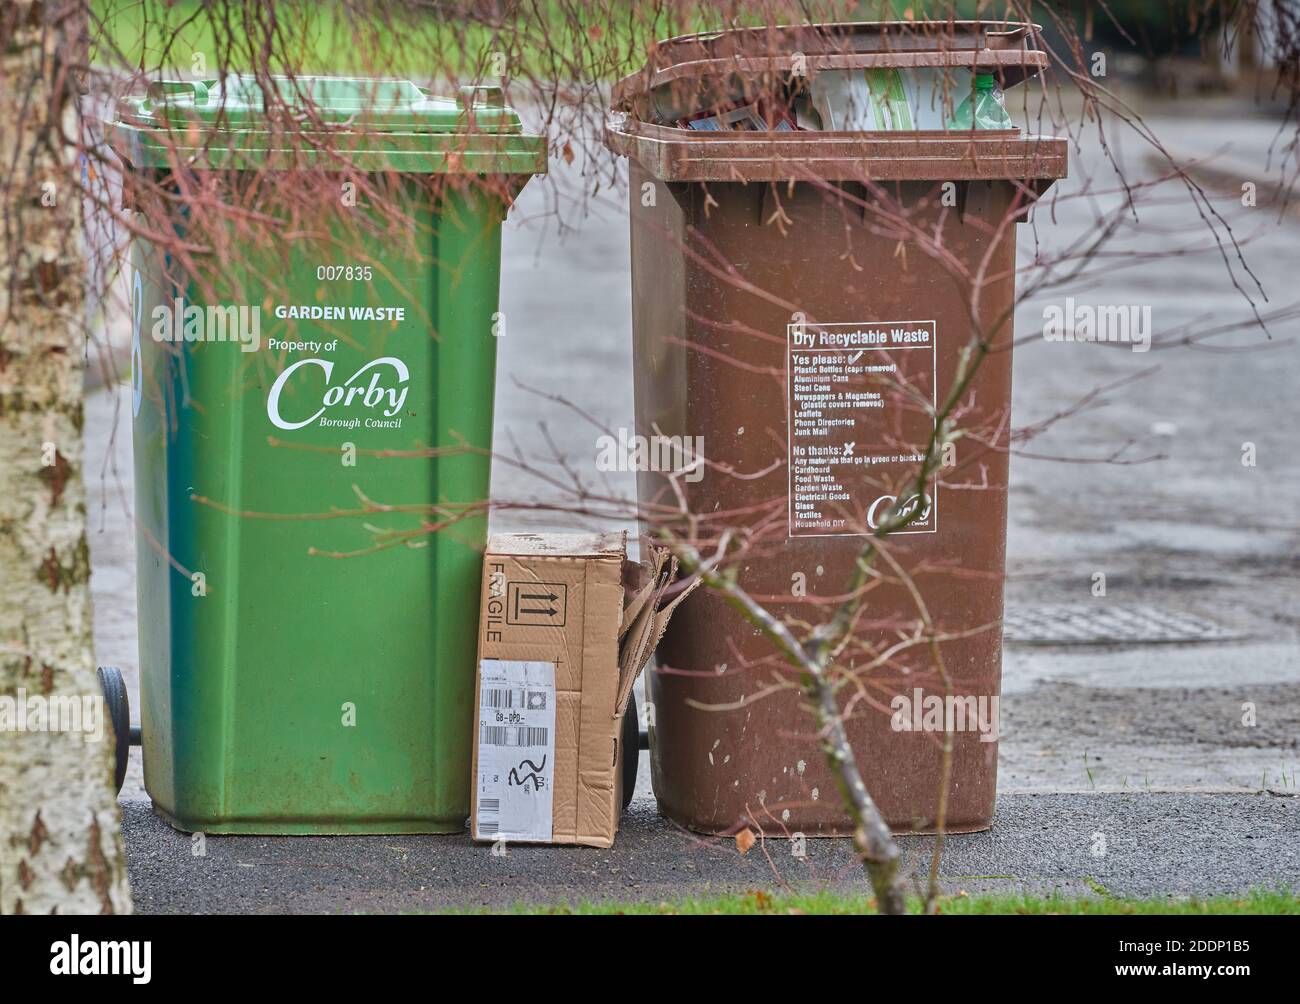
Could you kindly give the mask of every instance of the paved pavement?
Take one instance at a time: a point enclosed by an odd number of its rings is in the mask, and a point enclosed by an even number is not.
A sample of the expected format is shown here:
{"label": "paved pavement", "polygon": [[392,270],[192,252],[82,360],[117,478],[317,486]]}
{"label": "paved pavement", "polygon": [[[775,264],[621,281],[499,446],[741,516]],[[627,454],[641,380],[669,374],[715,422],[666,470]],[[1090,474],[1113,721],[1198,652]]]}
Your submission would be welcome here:
{"label": "paved pavement", "polygon": [[[808,840],[796,858],[797,845],[784,838],[762,841],[741,856],[733,840],[704,839],[673,827],[644,802],[632,807],[611,850],[516,845],[501,857],[463,837],[208,837],[201,857],[195,857],[191,839],[158,820],[143,802],[124,805],[129,872],[138,910],[149,912],[404,912],[606,901],[663,901],[730,891],[799,889],[863,890],[863,877],[847,839]],[[1268,795],[1039,793],[1001,796],[993,831],[949,838],[941,871],[949,893],[995,891],[1072,895],[1185,896],[1240,893],[1260,885],[1261,876],[1300,877],[1300,798]],[[931,846],[930,838],[901,838],[907,871],[925,881]]]}
{"label": "paved pavement", "polygon": [[[1120,891],[1209,891],[1284,880],[1300,887],[1300,868],[1277,834],[1298,834],[1294,795],[1300,778],[1300,656],[1295,582],[1300,559],[1300,470],[1294,452],[1300,323],[1288,316],[1272,323],[1272,340],[1253,330],[1227,332],[1208,346],[1166,346],[1147,353],[1030,340],[1016,350],[1014,408],[1017,427],[1046,419],[1091,390],[1157,367],[1035,440],[1012,462],[1007,607],[1068,604],[1082,621],[1138,606],[1205,617],[1238,637],[1200,644],[1010,644],[1005,658],[1000,820],[992,834],[953,841],[949,874],[1009,874],[1017,882],[1097,880]],[[574,183],[557,160],[555,186],[530,184],[513,214],[505,242],[502,305],[510,322],[499,360],[497,442],[533,449],[550,438],[583,470],[594,466],[594,433],[576,414],[520,387],[562,392],[608,427],[632,426],[627,227],[621,196],[599,197],[580,219],[564,207]],[[373,861],[350,841],[211,840],[209,861],[184,866],[172,858],[186,847],[132,801],[125,816],[133,882],[145,909],[384,909],[505,900],[523,893],[486,854],[452,839],[375,838]],[[1231,325],[1251,315],[1202,225],[1190,220],[1185,189],[1169,181],[1111,247],[1120,254],[1104,277],[1037,293],[1016,312],[1019,333],[1041,330],[1044,304],[1072,295],[1084,303],[1151,304],[1157,335],[1175,340],[1184,324]],[[508,859],[545,893],[625,895],[635,882],[651,896],[707,880],[748,882],[761,871],[755,851],[739,864],[716,850],[680,853],[697,845],[655,820],[644,772],[631,816],[614,852],[531,849]],[[124,666],[134,688],[135,632],[129,419],[119,394],[93,394],[87,412],[97,657]],[[1268,206],[1245,208],[1229,185],[1214,198],[1271,298],[1263,312],[1295,307],[1298,222]],[[1283,168],[1266,154],[1278,124],[1228,108],[1193,117],[1152,117],[1150,126],[1172,148],[1255,166],[1261,180]],[[1022,247],[1057,246],[1088,234],[1117,199],[1113,192],[1039,209],[1035,223],[1021,230]],[[1098,827],[1138,853],[1102,859],[1113,871],[1103,872],[1086,858],[1087,837]],[[496,466],[493,490],[502,500],[546,498],[509,466]],[[572,526],[569,518],[508,511],[496,515],[495,527]],[[1134,177],[1152,171],[1151,159],[1128,138],[1116,152]],[[1080,163],[1099,164],[1098,150],[1086,141],[1062,193],[1081,182]],[[1142,465],[1094,464],[1124,445],[1124,458],[1160,457]],[[142,799],[137,752],[125,798]],[[1245,442],[1255,443],[1258,466],[1240,464]],[[1095,572],[1106,573],[1106,596],[1090,593]],[[631,477],[612,474],[613,487],[631,496]],[[576,230],[558,234],[556,205]],[[1259,724],[1241,724],[1248,702]],[[214,871],[228,857],[238,867]]]}

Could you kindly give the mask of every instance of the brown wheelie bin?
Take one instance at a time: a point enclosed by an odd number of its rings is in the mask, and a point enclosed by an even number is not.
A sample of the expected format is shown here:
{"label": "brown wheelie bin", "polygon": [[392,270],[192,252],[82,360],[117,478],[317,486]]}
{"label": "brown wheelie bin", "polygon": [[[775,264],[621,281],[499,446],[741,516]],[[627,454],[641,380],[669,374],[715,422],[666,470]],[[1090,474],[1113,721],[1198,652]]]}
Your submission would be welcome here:
{"label": "brown wheelie bin", "polygon": [[[1009,128],[958,128],[957,104],[990,81],[1010,89],[1047,66],[1033,25],[952,22],[826,25],[727,31],[658,44],[644,70],[619,83],[605,141],[629,160],[637,435],[702,446],[703,465],[637,474],[644,529],[688,534],[706,553],[729,529],[738,583],[800,632],[826,620],[843,595],[859,556],[897,500],[916,510],[902,530],[885,538],[849,641],[837,659],[841,706],[859,769],[889,824],[904,832],[936,829],[947,736],[953,743],[944,827],[953,832],[987,828],[994,814],[1001,653],[1016,233],[1037,199],[1067,168],[1066,141]],[[793,672],[764,637],[711,590],[699,589],[683,604],[669,626],[649,679],[653,787],[662,813],[695,830],[720,834],[755,825],[770,833],[848,833],[848,817]],[[961,385],[951,423],[963,432],[946,451],[936,480],[916,492],[918,463],[949,393],[974,362],[974,377]]]}

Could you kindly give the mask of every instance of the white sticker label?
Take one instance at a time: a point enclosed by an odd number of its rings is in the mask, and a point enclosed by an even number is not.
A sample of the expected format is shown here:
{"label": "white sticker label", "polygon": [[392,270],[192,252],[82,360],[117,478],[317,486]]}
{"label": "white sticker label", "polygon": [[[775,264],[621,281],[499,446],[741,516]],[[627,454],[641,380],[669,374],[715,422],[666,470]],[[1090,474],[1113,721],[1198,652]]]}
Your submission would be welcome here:
{"label": "white sticker label", "polygon": [[549,841],[554,833],[552,823],[556,700],[554,663],[486,659],[480,665],[477,789],[474,837],[481,840]]}
{"label": "white sticker label", "polygon": [[909,518],[899,533],[937,532],[937,500],[917,494],[915,481],[924,450],[934,428],[933,414],[936,382],[936,323],[932,319],[894,322],[806,323],[788,325],[787,381],[788,385],[789,537],[863,535],[876,531],[896,508]]}

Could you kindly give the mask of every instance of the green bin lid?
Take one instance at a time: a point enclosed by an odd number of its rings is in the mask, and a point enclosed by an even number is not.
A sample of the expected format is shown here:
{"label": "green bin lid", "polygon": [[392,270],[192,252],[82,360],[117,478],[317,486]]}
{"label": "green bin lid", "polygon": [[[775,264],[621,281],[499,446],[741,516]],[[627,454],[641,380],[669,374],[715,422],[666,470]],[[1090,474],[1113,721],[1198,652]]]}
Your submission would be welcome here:
{"label": "green bin lid", "polygon": [[494,86],[462,86],[458,98],[438,97],[409,80],[321,76],[271,77],[231,74],[215,80],[166,80],[151,82],[145,95],[122,100],[115,129],[125,144],[124,156],[136,167],[161,167],[180,157],[207,168],[275,168],[278,154],[290,153],[284,138],[299,129],[304,139],[314,134],[331,137],[324,154],[310,141],[293,150],[294,162],[321,161],[340,153],[361,170],[394,170],[416,173],[539,173],[545,170],[545,140],[524,134],[519,114],[505,105],[501,88]]}

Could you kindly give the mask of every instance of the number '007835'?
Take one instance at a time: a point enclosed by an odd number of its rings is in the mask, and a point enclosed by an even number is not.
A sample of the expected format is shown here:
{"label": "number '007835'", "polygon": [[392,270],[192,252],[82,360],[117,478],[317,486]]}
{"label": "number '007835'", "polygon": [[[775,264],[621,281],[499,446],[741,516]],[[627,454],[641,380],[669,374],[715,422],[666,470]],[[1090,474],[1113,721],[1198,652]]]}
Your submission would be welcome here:
{"label": "number '007835'", "polygon": [[373,277],[373,265],[319,265],[316,269],[316,278],[320,281],[371,281]]}

